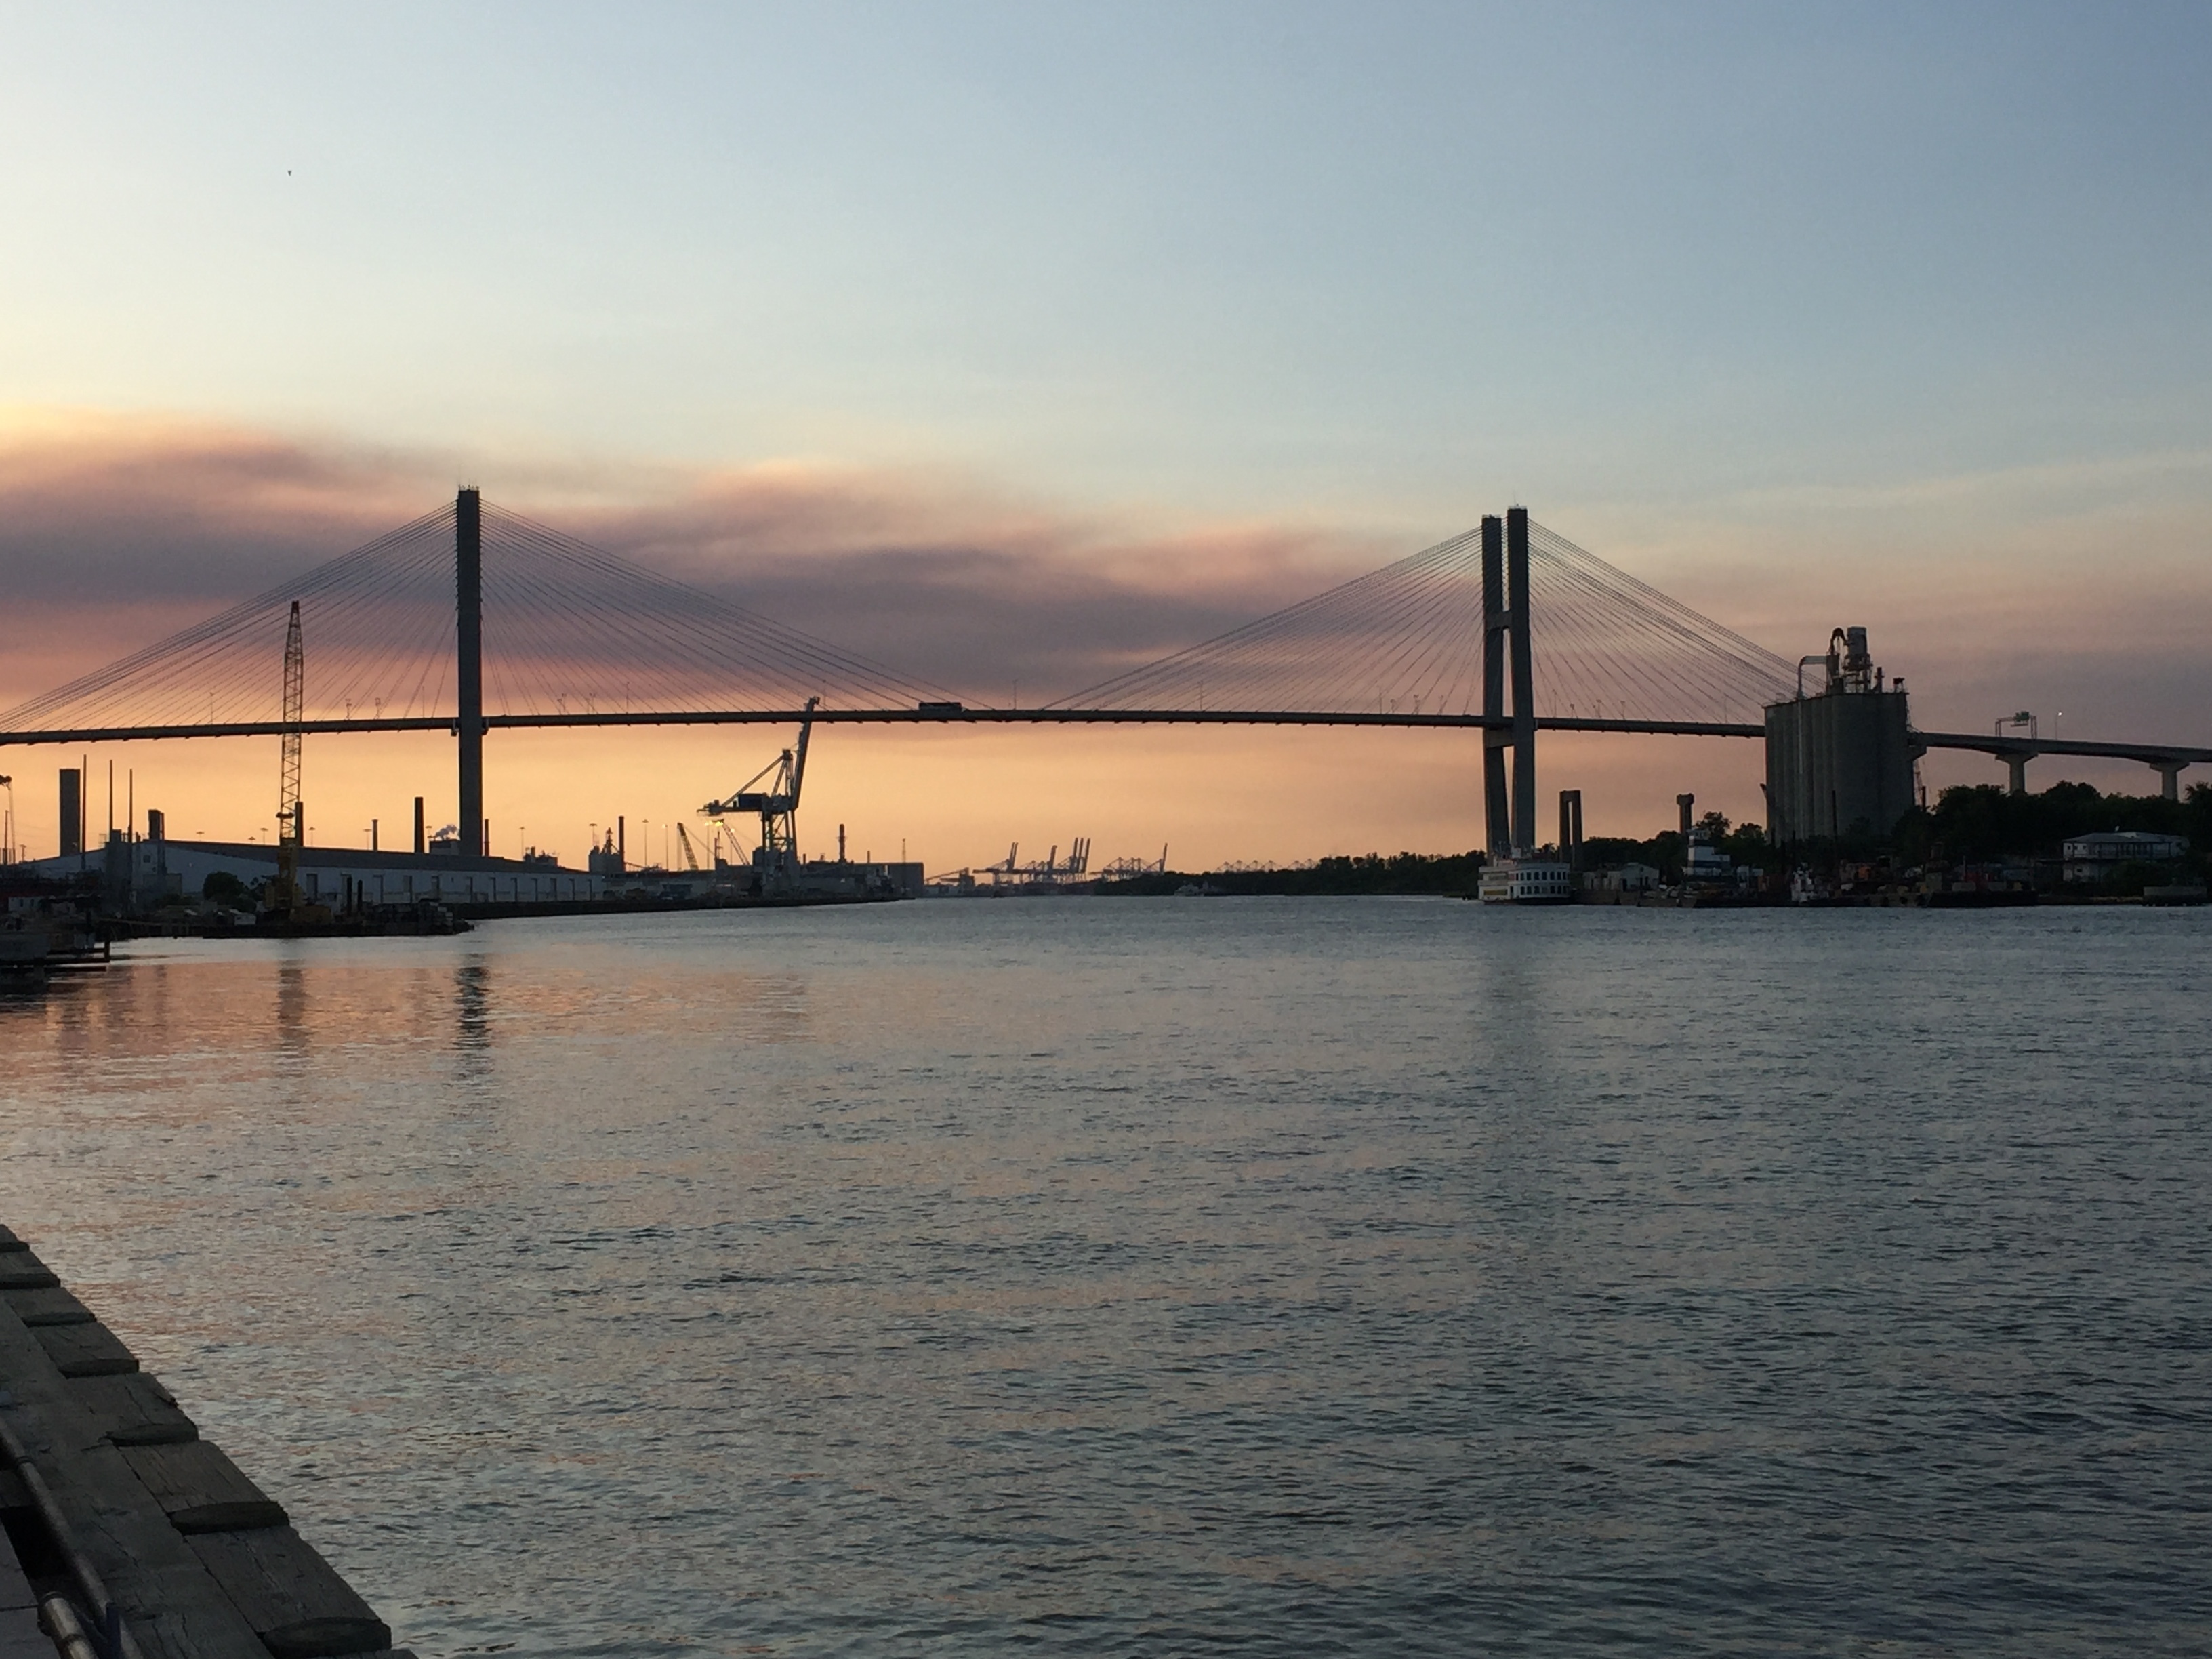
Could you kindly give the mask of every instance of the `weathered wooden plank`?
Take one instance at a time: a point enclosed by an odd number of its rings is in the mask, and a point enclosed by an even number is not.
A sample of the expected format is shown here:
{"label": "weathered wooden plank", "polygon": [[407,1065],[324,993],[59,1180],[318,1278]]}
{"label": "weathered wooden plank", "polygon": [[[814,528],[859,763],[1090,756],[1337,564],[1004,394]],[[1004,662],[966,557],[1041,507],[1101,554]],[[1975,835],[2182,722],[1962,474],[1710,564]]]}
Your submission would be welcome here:
{"label": "weathered wooden plank", "polygon": [[57,1286],[0,1291],[0,1298],[29,1327],[93,1322],[94,1315],[66,1289]]}
{"label": "weathered wooden plank", "polygon": [[179,1407],[173,1397],[157,1380],[143,1371],[120,1375],[68,1379],[67,1385],[94,1425],[96,1434],[119,1446],[173,1443],[198,1438],[198,1427]]}
{"label": "weathered wooden plank", "polygon": [[187,1541],[276,1659],[331,1659],[390,1648],[392,1634],[355,1590],[289,1526],[248,1531],[198,1534]]}
{"label": "weathered wooden plank", "polygon": [[40,1628],[37,1609],[33,1607],[0,1609],[0,1659],[55,1659],[57,1649]]}
{"label": "weathered wooden plank", "polygon": [[0,1253],[0,1291],[57,1287],[58,1279],[33,1252],[20,1249]]}
{"label": "weathered wooden plank", "polygon": [[6,1381],[8,1420],[44,1474],[83,1550],[123,1608],[126,1624],[148,1659],[269,1659],[268,1651],[90,1416],[80,1397],[90,1389],[152,1382],[143,1376],[73,1381],[62,1377],[35,1339],[12,1311],[0,1305],[0,1377]]}
{"label": "weathered wooden plank", "polygon": [[0,1612],[36,1607],[37,1598],[7,1536],[0,1533]]}
{"label": "weathered wooden plank", "polygon": [[120,1375],[137,1371],[138,1361],[124,1343],[103,1325],[95,1323],[33,1327],[33,1334],[65,1377],[76,1378]]}
{"label": "weathered wooden plank", "polygon": [[239,1530],[284,1526],[289,1520],[283,1507],[267,1497],[216,1444],[204,1439],[179,1444],[135,1446],[124,1449],[122,1456],[181,1533]]}

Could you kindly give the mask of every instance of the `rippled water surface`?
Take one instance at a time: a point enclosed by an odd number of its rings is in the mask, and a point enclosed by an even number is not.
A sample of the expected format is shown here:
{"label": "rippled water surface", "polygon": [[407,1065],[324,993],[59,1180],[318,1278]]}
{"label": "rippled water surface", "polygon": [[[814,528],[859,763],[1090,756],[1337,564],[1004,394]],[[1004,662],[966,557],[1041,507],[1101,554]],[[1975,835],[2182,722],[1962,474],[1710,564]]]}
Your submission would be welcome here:
{"label": "rippled water surface", "polygon": [[1876,1653],[2201,1651],[2212,1643],[2212,1102],[2206,912],[1498,912],[1450,902],[1221,900],[984,902],[489,926],[456,940],[145,946],[106,976],[0,1002],[0,1212],[99,1310],[425,1658],[457,1654],[1462,1654],[1474,1650]]}

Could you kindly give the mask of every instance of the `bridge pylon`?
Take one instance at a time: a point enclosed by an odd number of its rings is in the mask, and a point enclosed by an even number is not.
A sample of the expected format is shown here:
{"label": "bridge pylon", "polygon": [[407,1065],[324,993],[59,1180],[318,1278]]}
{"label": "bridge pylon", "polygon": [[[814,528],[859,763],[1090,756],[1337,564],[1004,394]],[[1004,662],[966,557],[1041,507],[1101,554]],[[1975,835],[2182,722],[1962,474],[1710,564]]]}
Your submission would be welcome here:
{"label": "bridge pylon", "polygon": [[1537,846],[1535,747],[1537,717],[1534,703],[1531,629],[1528,514],[1525,507],[1513,507],[1506,514],[1505,551],[1513,705],[1511,733],[1513,749],[1511,832],[1516,856],[1526,856]]}
{"label": "bridge pylon", "polygon": [[[1526,507],[1515,507],[1503,519],[1489,514],[1481,522],[1485,821],[1488,856],[1493,860],[1528,854],[1536,844],[1535,708],[1534,704],[1529,561],[1529,521]],[[1511,697],[1510,719],[1505,698],[1510,678]],[[1508,752],[1511,757],[1509,789]]]}
{"label": "bridge pylon", "polygon": [[[1502,721],[1504,716],[1507,659],[1509,653],[1505,598],[1504,521],[1495,514],[1483,517],[1480,526],[1482,588],[1483,665],[1482,713],[1486,721]],[[1511,856],[1513,843],[1506,758],[1512,735],[1500,724],[1486,724],[1482,732],[1486,852],[1492,862]]]}
{"label": "bridge pylon", "polygon": [[485,853],[483,778],[483,731],[482,626],[482,517],[479,489],[471,486],[458,491],[455,525],[456,626],[459,807],[457,824],[462,850],[474,856]]}

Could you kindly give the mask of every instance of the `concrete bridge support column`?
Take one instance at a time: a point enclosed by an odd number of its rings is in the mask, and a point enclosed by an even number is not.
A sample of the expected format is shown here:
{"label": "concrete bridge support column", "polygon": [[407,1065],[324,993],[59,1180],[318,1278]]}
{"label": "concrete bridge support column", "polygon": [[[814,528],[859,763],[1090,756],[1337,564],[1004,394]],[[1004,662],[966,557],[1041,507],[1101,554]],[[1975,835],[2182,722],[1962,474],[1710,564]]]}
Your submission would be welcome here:
{"label": "concrete bridge support column", "polygon": [[2179,775],[2187,763],[2153,763],[2160,778],[2162,798],[2168,800],[2179,799]]}
{"label": "concrete bridge support column", "polygon": [[[1508,653],[1508,627],[1505,599],[1504,523],[1497,515],[1486,515],[1481,521],[1484,689],[1482,711],[1486,720],[1502,720],[1506,714],[1504,694]],[[1492,861],[1510,856],[1513,842],[1508,791],[1506,752],[1512,736],[1501,726],[1485,726],[1482,735],[1486,851]]]}
{"label": "concrete bridge support column", "polygon": [[1511,732],[1513,746],[1511,835],[1516,853],[1532,852],[1537,844],[1535,746],[1536,736],[1530,620],[1528,515],[1526,507],[1509,507],[1506,526],[1506,570],[1513,704]]}
{"label": "concrete bridge support column", "polygon": [[458,720],[459,806],[457,822],[461,852],[479,854],[483,851],[482,632],[482,546],[480,494],[474,487],[459,490],[457,501],[456,550]]}
{"label": "concrete bridge support column", "polygon": [[2026,766],[2031,757],[2025,754],[2014,754],[2005,757],[2009,773],[2008,793],[2016,796],[2027,793],[2026,781]]}

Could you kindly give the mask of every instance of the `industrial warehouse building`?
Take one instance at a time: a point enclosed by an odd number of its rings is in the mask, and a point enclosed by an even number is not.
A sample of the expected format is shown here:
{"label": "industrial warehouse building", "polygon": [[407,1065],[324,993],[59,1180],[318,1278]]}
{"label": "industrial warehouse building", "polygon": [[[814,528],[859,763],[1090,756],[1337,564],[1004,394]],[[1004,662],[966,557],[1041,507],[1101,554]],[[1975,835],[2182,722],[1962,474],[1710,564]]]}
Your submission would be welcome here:
{"label": "industrial warehouse building", "polygon": [[[639,884],[632,878],[604,876],[562,867],[550,858],[514,860],[304,846],[297,849],[297,882],[305,901],[337,906],[353,899],[369,904],[526,902],[599,899]],[[118,831],[106,846],[33,861],[21,867],[44,877],[64,878],[88,872],[107,874],[110,858],[130,864],[130,889],[140,904],[158,903],[165,897],[198,898],[210,875],[228,872],[249,886],[276,874],[276,849],[273,845],[149,837],[129,841]]]}

